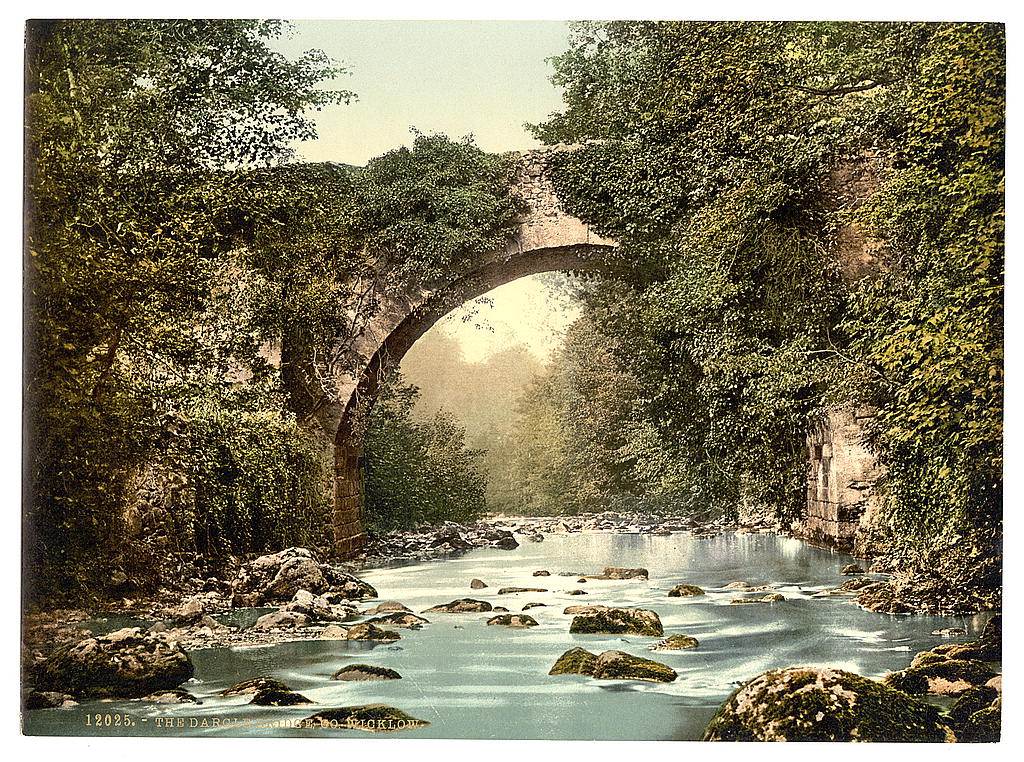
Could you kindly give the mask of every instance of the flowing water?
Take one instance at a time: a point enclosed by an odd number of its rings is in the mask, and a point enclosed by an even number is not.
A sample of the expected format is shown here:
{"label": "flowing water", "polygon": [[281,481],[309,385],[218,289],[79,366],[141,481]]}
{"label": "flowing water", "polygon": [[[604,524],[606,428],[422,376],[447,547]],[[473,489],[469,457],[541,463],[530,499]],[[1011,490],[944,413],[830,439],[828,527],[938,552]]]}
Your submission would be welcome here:
{"label": "flowing water", "polygon": [[[547,604],[528,611],[540,624],[527,630],[485,625],[490,613],[426,615],[431,623],[416,631],[402,629],[397,643],[376,644],[339,641],[305,641],[258,647],[193,650],[195,677],[184,686],[203,704],[159,705],[137,701],[91,702],[72,708],[26,712],[25,731],[32,734],[103,735],[367,736],[359,731],[281,727],[281,720],[298,721],[319,709],[382,702],[432,724],[394,734],[401,737],[666,740],[697,740],[716,710],[740,682],[768,669],[793,665],[831,666],[876,678],[890,670],[906,668],[914,654],[944,641],[929,634],[940,627],[964,627],[975,638],[986,617],[891,616],[862,611],[846,597],[812,597],[813,592],[838,586],[844,579],[837,571],[853,559],[782,536],[750,534],[697,539],[684,534],[656,536],[634,534],[578,533],[547,535],[544,543],[525,543],[515,550],[478,549],[456,558],[364,570],[359,575],[376,587],[382,600],[400,601],[416,612],[461,597],[483,599],[517,613],[528,601]],[[650,608],[660,615],[666,634],[682,633],[696,637],[701,645],[694,650],[651,652],[647,647],[658,639],[636,636],[568,634],[571,617],[562,613],[567,605],[600,604]],[[679,673],[677,681],[666,684],[546,674],[560,654],[577,645],[596,653],[613,648],[666,663]],[[248,696],[218,697],[217,692],[258,675],[277,678],[315,702],[317,706],[251,707]],[[339,682],[328,679],[339,668],[355,662],[397,669],[403,679],[380,682]],[[783,602],[730,606],[738,592],[722,588],[735,581],[773,585],[788,599]],[[650,580],[591,580],[579,585],[576,574],[598,574],[605,565],[648,568]],[[669,599],[666,591],[682,581],[705,588],[706,596]],[[549,592],[496,595],[503,586],[548,588]],[[121,727],[89,724],[96,715],[121,717]],[[476,576],[488,584],[487,589],[470,590],[469,581]],[[572,589],[586,589],[587,595],[566,595]],[[551,571],[549,577],[532,577],[540,569]]]}

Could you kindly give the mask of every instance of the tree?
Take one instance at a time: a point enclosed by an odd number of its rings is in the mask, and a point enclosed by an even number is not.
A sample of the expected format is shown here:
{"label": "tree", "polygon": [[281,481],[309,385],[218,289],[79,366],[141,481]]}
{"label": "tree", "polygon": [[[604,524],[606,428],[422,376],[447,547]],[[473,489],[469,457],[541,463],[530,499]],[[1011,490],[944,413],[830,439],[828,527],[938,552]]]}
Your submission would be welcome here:
{"label": "tree", "polygon": [[214,284],[223,273],[224,255],[238,243],[248,221],[238,214],[254,200],[232,170],[269,165],[289,158],[291,142],[316,135],[304,111],[350,98],[350,92],[324,90],[319,83],[342,72],[317,51],[291,62],[267,48],[266,39],[283,32],[279,22],[181,20],[167,21],[52,20],[28,25],[26,124],[26,194],[28,202],[26,328],[28,497],[26,511],[29,563],[41,590],[71,596],[95,585],[122,556],[120,516],[131,477],[159,443],[167,396],[158,388],[165,384],[197,381],[186,372],[202,364],[212,369],[229,363],[229,351],[195,339],[196,319],[208,308]]}

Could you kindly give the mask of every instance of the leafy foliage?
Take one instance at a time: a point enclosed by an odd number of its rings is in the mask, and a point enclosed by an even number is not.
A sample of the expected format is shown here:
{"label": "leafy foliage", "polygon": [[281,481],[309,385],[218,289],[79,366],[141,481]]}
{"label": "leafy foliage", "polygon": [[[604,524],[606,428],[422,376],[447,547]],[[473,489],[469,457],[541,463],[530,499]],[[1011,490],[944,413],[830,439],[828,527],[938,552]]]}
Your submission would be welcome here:
{"label": "leafy foliage", "polygon": [[[629,375],[636,391],[633,404],[614,416],[627,442],[602,458],[608,467],[632,461],[628,478],[641,493],[667,489],[713,510],[729,512],[744,504],[764,505],[794,517],[803,501],[803,435],[825,406],[868,400],[880,409],[872,444],[889,469],[890,515],[895,535],[927,544],[941,534],[966,533],[998,515],[1001,492],[1001,407],[1002,159],[1005,50],[1000,26],[971,24],[588,22],[575,25],[569,51],[554,59],[556,84],[565,86],[566,109],[534,129],[545,141],[588,142],[582,150],[564,153],[555,180],[573,212],[620,241],[621,282],[587,286],[585,318],[615,355],[607,364]],[[887,272],[845,283],[833,253],[842,249],[839,233],[857,224],[888,243]],[[879,157],[890,173],[857,213],[843,208],[833,170],[863,156]],[[572,376],[572,345],[556,369],[582,393],[587,384]],[[582,413],[599,418],[614,409],[598,399]]]}
{"label": "leafy foliage", "polygon": [[411,416],[419,390],[403,383],[398,376],[383,389],[372,416],[366,437],[366,514],[369,528],[377,532],[449,521],[466,521],[478,518],[485,510],[486,478],[478,462],[482,452],[465,449],[465,433],[445,411],[438,411],[430,421],[416,423]]}

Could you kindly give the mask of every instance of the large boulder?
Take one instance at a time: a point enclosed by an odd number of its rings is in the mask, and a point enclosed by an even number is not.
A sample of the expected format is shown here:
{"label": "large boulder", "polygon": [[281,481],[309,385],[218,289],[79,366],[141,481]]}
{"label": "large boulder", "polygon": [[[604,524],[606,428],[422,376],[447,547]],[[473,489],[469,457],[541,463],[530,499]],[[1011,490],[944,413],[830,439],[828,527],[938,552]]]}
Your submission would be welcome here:
{"label": "large boulder", "polygon": [[939,710],[898,691],[850,672],[818,667],[790,667],[766,672],[748,681],[724,702],[708,726],[702,740],[709,741],[846,741],[879,742],[941,742],[955,740],[951,731],[942,721]]}
{"label": "large boulder", "polygon": [[665,634],[658,614],[650,610],[635,608],[610,608],[595,606],[589,612],[576,615],[570,626],[569,632],[575,634],[629,634],[660,637]]}
{"label": "large boulder", "polygon": [[618,650],[612,650],[596,655],[582,648],[576,647],[562,654],[550,670],[548,675],[577,674],[592,677],[596,679],[627,679],[660,682],[673,682],[678,674],[668,666],[652,660],[634,656]]}
{"label": "large boulder", "polygon": [[396,632],[382,629],[371,623],[359,623],[348,628],[346,638],[348,640],[381,641],[389,642],[400,639],[400,635]]}
{"label": "large boulder", "polygon": [[309,549],[292,547],[274,554],[261,556],[242,568],[232,584],[235,607],[242,607],[289,601],[302,589],[316,595],[333,593],[346,599],[361,599],[377,597],[377,593],[370,585],[335,567],[321,563]]}
{"label": "large boulder", "polygon": [[150,634],[139,628],[125,628],[103,636],[91,637],[72,645],[59,648],[33,669],[33,682],[36,689],[70,694],[77,697],[100,698],[139,698],[158,691],[175,688],[193,676],[194,668],[189,656],[176,641],[161,633]]}

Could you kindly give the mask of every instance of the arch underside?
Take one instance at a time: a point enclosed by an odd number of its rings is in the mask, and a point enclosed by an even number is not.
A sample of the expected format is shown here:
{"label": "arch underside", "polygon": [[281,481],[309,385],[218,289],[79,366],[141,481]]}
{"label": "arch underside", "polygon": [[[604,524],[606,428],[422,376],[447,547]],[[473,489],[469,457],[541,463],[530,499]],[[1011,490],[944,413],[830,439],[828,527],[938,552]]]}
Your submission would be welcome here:
{"label": "arch underside", "polygon": [[335,436],[335,472],[334,551],[336,556],[346,558],[357,554],[365,542],[362,523],[363,493],[363,438],[370,413],[383,384],[415,342],[441,319],[458,307],[496,288],[521,278],[547,272],[570,271],[600,271],[606,269],[606,256],[614,247],[584,243],[572,245],[541,248],[492,261],[430,294],[408,312],[386,336],[366,363],[341,415]]}

